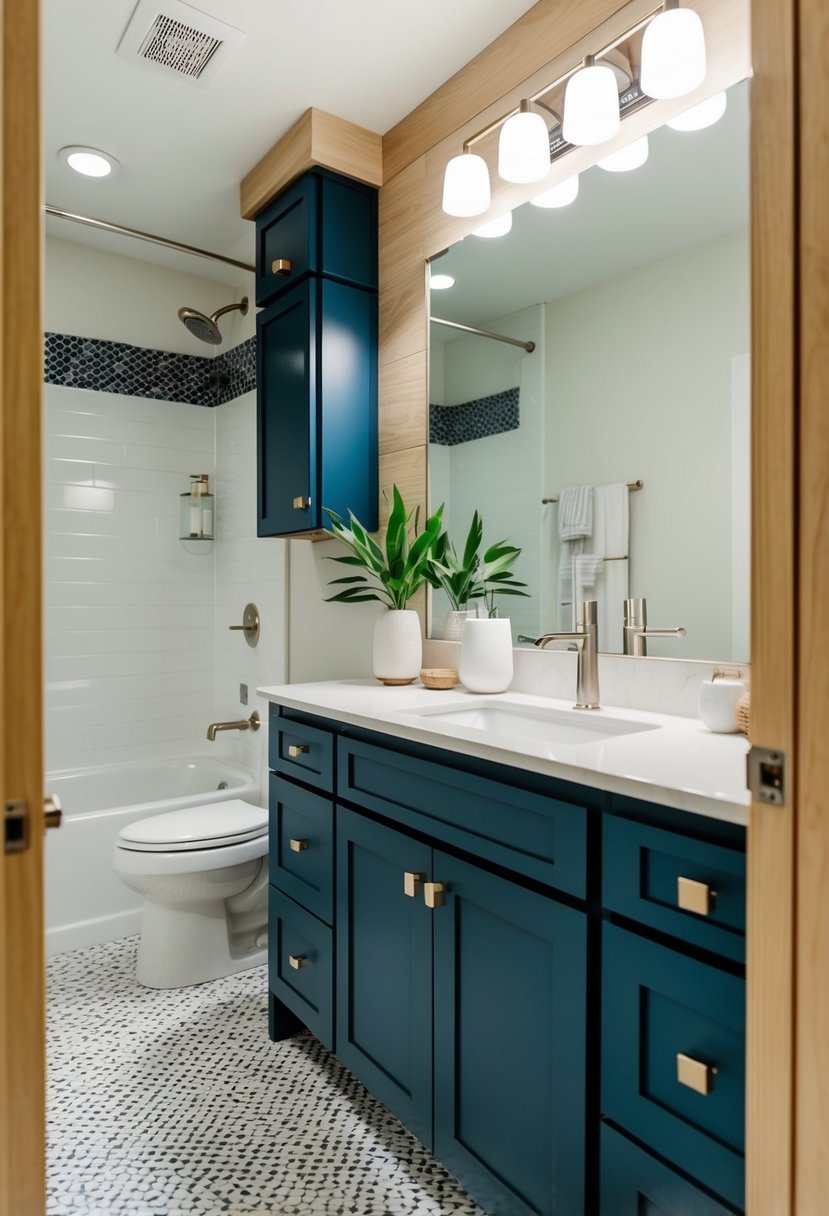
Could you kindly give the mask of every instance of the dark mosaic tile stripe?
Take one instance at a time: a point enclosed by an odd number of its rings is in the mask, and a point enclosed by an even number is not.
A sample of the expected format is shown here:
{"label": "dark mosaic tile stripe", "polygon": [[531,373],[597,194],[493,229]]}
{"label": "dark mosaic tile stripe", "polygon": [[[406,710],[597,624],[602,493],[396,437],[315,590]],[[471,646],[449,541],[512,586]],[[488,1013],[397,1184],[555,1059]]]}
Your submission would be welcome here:
{"label": "dark mosaic tile stripe", "polygon": [[215,357],[185,355],[106,340],[46,332],[45,338],[45,382],[69,387],[213,407],[235,398],[255,387],[255,338],[251,338],[234,348]]}
{"label": "dark mosaic tile stripe", "polygon": [[447,446],[452,446],[519,428],[519,388],[515,387],[496,394],[454,406],[430,405],[430,442]]}

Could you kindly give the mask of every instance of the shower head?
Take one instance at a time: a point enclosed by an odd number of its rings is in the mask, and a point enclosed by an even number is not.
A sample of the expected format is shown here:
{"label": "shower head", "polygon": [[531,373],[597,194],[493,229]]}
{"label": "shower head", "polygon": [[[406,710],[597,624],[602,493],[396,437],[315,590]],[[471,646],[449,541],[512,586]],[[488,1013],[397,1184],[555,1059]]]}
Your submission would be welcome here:
{"label": "shower head", "polygon": [[178,317],[192,335],[209,344],[220,345],[223,339],[217,323],[219,317],[230,311],[239,310],[244,317],[248,310],[248,297],[243,297],[242,302],[221,307],[209,317],[197,310],[187,307],[183,307],[178,310]]}

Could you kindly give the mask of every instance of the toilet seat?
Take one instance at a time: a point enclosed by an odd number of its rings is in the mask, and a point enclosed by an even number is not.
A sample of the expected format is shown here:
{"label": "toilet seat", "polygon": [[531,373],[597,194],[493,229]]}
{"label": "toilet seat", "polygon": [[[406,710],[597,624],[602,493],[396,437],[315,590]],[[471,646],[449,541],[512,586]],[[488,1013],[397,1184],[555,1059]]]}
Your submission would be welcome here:
{"label": "toilet seat", "polygon": [[163,813],[137,821],[123,828],[118,836],[117,847],[125,851],[169,853],[222,848],[258,839],[266,835],[268,828],[268,810],[237,799],[232,799]]}

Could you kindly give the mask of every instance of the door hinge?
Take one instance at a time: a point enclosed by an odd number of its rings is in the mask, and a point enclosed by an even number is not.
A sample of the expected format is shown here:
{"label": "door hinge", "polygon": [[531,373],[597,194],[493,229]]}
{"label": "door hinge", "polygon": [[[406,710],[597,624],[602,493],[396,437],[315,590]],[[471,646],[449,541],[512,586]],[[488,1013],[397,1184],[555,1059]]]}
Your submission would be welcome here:
{"label": "door hinge", "polygon": [[747,757],[747,785],[753,799],[781,807],[785,805],[785,756],[783,752],[775,749],[752,746]]}
{"label": "door hinge", "polygon": [[24,853],[29,848],[29,822],[28,803],[22,799],[12,799],[6,801],[4,805],[4,850],[6,854]]}

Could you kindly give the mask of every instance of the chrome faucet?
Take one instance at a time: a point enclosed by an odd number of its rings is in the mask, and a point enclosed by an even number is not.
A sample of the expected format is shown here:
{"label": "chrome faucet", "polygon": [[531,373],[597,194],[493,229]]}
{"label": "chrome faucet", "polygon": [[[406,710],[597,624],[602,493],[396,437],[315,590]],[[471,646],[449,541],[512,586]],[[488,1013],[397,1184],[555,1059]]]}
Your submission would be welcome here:
{"label": "chrome faucet", "polygon": [[600,702],[598,668],[598,631],[597,600],[584,601],[578,605],[576,631],[571,633],[566,632],[544,634],[535,641],[535,645],[542,649],[551,641],[570,641],[575,643],[577,648],[577,681],[575,710],[595,710],[600,708]]}
{"label": "chrome faucet", "polygon": [[647,640],[651,638],[661,638],[668,637],[685,638],[687,630],[682,626],[671,629],[657,629],[647,626],[647,599],[643,598],[629,598],[624,600],[623,654],[639,657],[647,657]]}
{"label": "chrome faucet", "polygon": [[207,729],[207,739],[214,742],[219,731],[233,730],[245,731],[249,730],[256,731],[260,729],[261,722],[259,713],[255,710],[251,715],[249,719],[244,719],[236,721],[211,723]]}

